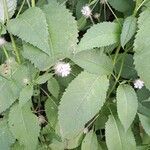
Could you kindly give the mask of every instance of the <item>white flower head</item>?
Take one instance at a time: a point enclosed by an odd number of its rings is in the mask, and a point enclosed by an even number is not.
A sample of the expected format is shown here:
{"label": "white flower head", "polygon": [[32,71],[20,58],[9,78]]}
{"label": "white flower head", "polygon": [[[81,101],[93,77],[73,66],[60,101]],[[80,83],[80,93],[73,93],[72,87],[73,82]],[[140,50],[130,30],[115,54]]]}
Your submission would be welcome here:
{"label": "white flower head", "polygon": [[6,42],[6,40],[4,38],[0,37],[0,46],[4,45]]}
{"label": "white flower head", "polygon": [[39,115],[38,118],[39,124],[41,125],[47,122],[46,121],[46,120],[44,116],[43,115]]}
{"label": "white flower head", "polygon": [[70,64],[68,63],[66,63],[61,61],[55,64],[57,65],[54,66],[55,74],[57,74],[59,76],[66,77],[70,74],[71,70]]}
{"label": "white flower head", "polygon": [[88,128],[84,128],[83,133],[86,134],[89,132]]}
{"label": "white flower head", "polygon": [[144,87],[144,82],[142,80],[138,79],[137,78],[134,82],[134,88],[138,89],[142,89],[143,85]]}
{"label": "white flower head", "polygon": [[86,17],[87,18],[91,16],[92,14],[92,12],[89,6],[87,5],[86,5],[82,7],[81,11],[82,15]]}

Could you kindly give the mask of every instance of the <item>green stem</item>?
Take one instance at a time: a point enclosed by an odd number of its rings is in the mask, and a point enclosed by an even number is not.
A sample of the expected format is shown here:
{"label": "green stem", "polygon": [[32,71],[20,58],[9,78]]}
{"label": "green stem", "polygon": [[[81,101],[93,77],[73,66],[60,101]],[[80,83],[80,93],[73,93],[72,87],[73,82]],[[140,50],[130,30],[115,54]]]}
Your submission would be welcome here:
{"label": "green stem", "polygon": [[123,67],[124,63],[124,61],[125,57],[123,57],[120,69],[118,75],[114,84],[113,85],[113,86],[109,92],[106,99],[108,99],[110,95],[113,91],[115,88],[116,84],[117,84],[122,72]]}
{"label": "green stem", "polygon": [[[13,48],[17,58],[18,63],[20,64],[21,63],[18,50],[16,45],[15,42],[15,41],[13,37],[11,33],[10,36],[12,43]],[[6,0],[3,0],[3,4],[6,18],[7,18],[7,22],[9,22],[9,17],[7,4]]]}
{"label": "green stem", "polygon": [[136,15],[139,10],[147,0],[144,0],[139,6],[137,5],[134,11],[133,15],[136,16]]}
{"label": "green stem", "polygon": [[29,8],[31,7],[29,0],[26,0],[27,3]]}
{"label": "green stem", "polygon": [[23,7],[25,3],[25,0],[23,0],[23,1],[17,14],[16,17],[17,18],[21,12]]}
{"label": "green stem", "polygon": [[13,49],[15,53],[18,63],[21,64],[21,62],[18,50],[14,39],[11,33],[10,36],[12,43]]}
{"label": "green stem", "polygon": [[7,51],[5,47],[6,46],[2,46],[2,48],[7,59],[9,58],[8,52]]}
{"label": "green stem", "polygon": [[111,7],[110,6],[106,0],[106,5],[107,5],[109,9],[112,13],[116,19],[120,26],[121,26],[121,24],[116,15],[113,11]]}
{"label": "green stem", "polygon": [[32,7],[35,7],[35,0],[31,0],[31,3]]}
{"label": "green stem", "polygon": [[116,51],[115,56],[113,62],[113,67],[116,63],[116,61],[120,50],[121,46],[119,45]]}

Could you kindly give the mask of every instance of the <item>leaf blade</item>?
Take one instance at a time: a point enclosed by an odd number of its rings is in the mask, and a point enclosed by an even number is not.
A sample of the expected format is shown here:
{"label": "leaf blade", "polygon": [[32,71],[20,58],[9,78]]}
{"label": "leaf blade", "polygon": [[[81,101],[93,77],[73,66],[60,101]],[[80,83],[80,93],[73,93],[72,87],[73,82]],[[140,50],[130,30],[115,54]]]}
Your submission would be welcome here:
{"label": "leaf blade", "polygon": [[[58,118],[60,126],[62,136],[65,138],[71,139],[79,133],[84,129],[84,125],[91,119],[93,118],[103,105],[105,101],[106,96],[106,92],[108,88],[109,83],[107,78],[104,74],[104,76],[100,76],[92,74],[86,72],[82,72],[75,80],[73,80],[64,94],[61,100],[61,102],[59,108],[59,114]],[[103,85],[101,86],[98,85]],[[98,98],[101,97],[100,99]],[[69,112],[71,111],[72,113]]]}

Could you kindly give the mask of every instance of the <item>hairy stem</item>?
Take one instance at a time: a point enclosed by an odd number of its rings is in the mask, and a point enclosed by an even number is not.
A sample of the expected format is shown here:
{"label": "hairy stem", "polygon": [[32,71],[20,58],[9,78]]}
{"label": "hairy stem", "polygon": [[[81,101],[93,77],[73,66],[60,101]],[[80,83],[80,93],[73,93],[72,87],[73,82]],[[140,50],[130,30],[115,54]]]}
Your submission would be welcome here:
{"label": "hairy stem", "polygon": [[[14,39],[11,33],[10,36],[12,43],[13,49],[16,55],[17,60],[19,64],[21,63],[20,56],[19,58],[19,53]],[[7,4],[6,0],[3,0],[3,2],[4,10],[7,21],[8,22],[9,21],[9,17]]]}
{"label": "hairy stem", "polygon": [[31,0],[31,3],[32,7],[35,7],[35,0]]}

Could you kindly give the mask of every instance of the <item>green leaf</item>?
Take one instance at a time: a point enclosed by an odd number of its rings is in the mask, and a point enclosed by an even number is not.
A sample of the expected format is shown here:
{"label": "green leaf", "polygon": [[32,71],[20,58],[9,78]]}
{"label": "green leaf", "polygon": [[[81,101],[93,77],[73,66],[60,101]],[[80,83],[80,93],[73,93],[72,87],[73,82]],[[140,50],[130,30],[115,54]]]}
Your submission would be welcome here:
{"label": "green leaf", "polygon": [[134,3],[134,2],[130,0],[108,0],[108,1],[112,7],[121,12],[124,12],[131,11],[132,7],[133,9]]}
{"label": "green leaf", "polygon": [[47,86],[48,89],[51,94],[57,99],[59,95],[60,89],[59,85],[56,79],[52,77],[53,78],[49,79]]}
{"label": "green leaf", "polygon": [[46,70],[56,63],[59,60],[57,59],[62,59],[66,57],[70,57],[70,55],[76,51],[76,47],[78,39],[77,38],[78,36],[77,23],[70,12],[65,8],[65,6],[59,4],[51,1],[49,4],[44,6],[43,10],[45,14],[48,26],[49,34],[49,40],[50,52],[50,56],[49,56],[44,53],[39,49],[35,47],[32,47],[32,45],[24,46],[23,56],[28,59],[39,69],[43,71]]}
{"label": "green leaf", "polygon": [[126,133],[118,118],[112,115],[111,116],[110,114],[109,119],[106,124],[106,142],[108,149],[109,150],[128,150],[126,149],[132,150],[136,150],[136,145],[135,141],[134,136],[130,128],[129,128],[127,132]]}
{"label": "green leaf", "polygon": [[64,150],[65,148],[64,144],[63,143],[58,141],[54,139],[50,145],[49,145],[51,149],[52,150]]}
{"label": "green leaf", "polygon": [[20,143],[21,144],[25,146],[25,150],[35,150],[37,146],[38,142],[38,138],[40,130],[40,129],[37,117],[32,113],[30,107],[28,103],[25,106],[21,107],[17,104],[16,104],[11,108],[9,116],[9,126],[11,131],[16,139],[18,139]]}
{"label": "green leaf", "polygon": [[19,98],[19,104],[21,107],[25,105],[31,98],[33,94],[33,86],[32,85],[28,85],[26,86],[21,90]]}
{"label": "green leaf", "polygon": [[140,114],[138,114],[140,119],[140,121],[142,125],[142,126],[147,134],[150,136],[150,127],[149,129],[150,123],[150,118],[144,115]]}
{"label": "green leaf", "polygon": [[44,73],[46,74],[41,75],[36,79],[35,83],[38,84],[43,84],[49,80],[51,77],[52,79],[52,74],[48,73]]}
{"label": "green leaf", "polygon": [[15,139],[9,129],[8,124],[6,119],[0,119],[0,148],[4,150],[10,150],[10,146],[15,142]]}
{"label": "green leaf", "polygon": [[32,62],[30,63],[33,63],[35,67],[39,69],[40,71],[44,71],[48,69],[53,65],[54,65],[54,61],[52,60],[50,56],[49,56],[45,53],[43,52],[39,49],[29,44],[23,44],[23,50],[22,54],[24,58],[28,59]]}
{"label": "green leaf", "polygon": [[98,144],[97,137],[96,135],[93,131],[92,129],[88,134],[87,132],[87,134],[82,142],[81,150],[98,150],[98,146],[99,148]]}
{"label": "green leaf", "polygon": [[58,119],[58,109],[56,104],[54,100],[53,102],[53,99],[49,97],[46,102],[45,105],[45,109],[46,115],[48,119],[48,121],[51,126],[51,127],[55,128],[56,124],[58,120],[57,117]]}
{"label": "green leaf", "polygon": [[[12,17],[15,12],[17,4],[17,0],[6,0],[6,2],[8,10],[9,17]],[[4,5],[3,4],[3,0],[1,0],[0,3],[0,22],[3,23],[4,23],[7,18],[6,18]]]}
{"label": "green leaf", "polygon": [[136,94],[134,90],[131,86],[124,84],[126,85],[120,85],[117,90],[117,110],[119,118],[125,129],[126,132],[132,123],[134,119],[137,112],[138,104],[138,102]]}
{"label": "green leaf", "polygon": [[48,30],[45,16],[41,9],[36,7],[32,8],[27,9],[23,14],[21,14],[18,18],[12,19],[12,20],[8,22],[8,26],[7,27],[9,32],[17,36],[23,40],[37,47],[43,51],[44,52],[50,55],[50,52],[48,38]]}
{"label": "green leaf", "polygon": [[149,109],[141,104],[142,103],[137,104],[139,105],[138,108],[138,113],[139,113],[148,117],[150,117],[150,109]]}
{"label": "green leaf", "polygon": [[83,132],[85,124],[96,115],[96,113],[100,110],[104,103],[105,102],[106,94],[109,84],[109,82],[106,76],[102,76],[91,74],[86,72],[82,72],[82,73],[78,75],[78,77],[73,80],[70,84],[66,90],[66,91],[62,97],[59,108],[59,115],[58,117],[60,128],[61,133],[63,138],[71,139],[75,137],[81,132]]}
{"label": "green leaf", "polygon": [[110,59],[107,55],[103,53],[103,49],[96,49],[98,50],[93,50],[80,52],[75,55],[72,59],[74,62],[87,71],[94,74],[105,75],[103,74],[108,74],[112,73],[112,69],[113,69],[111,60]]}
{"label": "green leaf", "polygon": [[78,46],[78,51],[88,50],[92,49],[96,47],[101,47],[111,45],[119,42],[120,34],[120,28],[119,24],[115,23],[107,22],[102,22],[104,23],[100,23],[95,25],[90,28],[81,40]]}
{"label": "green leaf", "polygon": [[80,146],[83,139],[83,133],[81,133],[74,138],[73,139],[64,141],[65,145],[65,148],[68,149],[73,149]]}
{"label": "green leaf", "polygon": [[6,60],[6,64],[2,64],[0,67],[0,91],[1,89],[0,96],[0,113],[4,111],[11,106],[14,101],[19,97],[20,93],[20,92],[24,86],[28,83],[29,84],[32,80],[32,76],[34,76],[35,71],[33,67],[34,66],[27,65],[29,66],[23,65],[19,65],[15,62],[11,60],[13,62],[7,62]]}
{"label": "green leaf", "polygon": [[121,77],[128,79],[137,79],[138,77],[137,73],[135,69],[135,67],[133,63],[134,63],[133,55],[129,54],[119,54],[118,57],[118,59],[115,65],[115,69],[114,69],[117,74],[119,74],[119,70],[120,72],[123,56],[124,58],[124,62],[121,74]]}
{"label": "green leaf", "polygon": [[[137,71],[139,76],[140,76],[141,80],[143,80],[147,88],[150,89],[150,77],[149,79],[150,69],[150,53],[149,49],[150,45],[150,36],[148,36],[150,33],[149,27],[150,25],[150,10],[148,9],[147,8],[140,16],[138,22],[139,26],[138,24],[139,29],[137,33],[136,38],[134,44],[134,49],[135,53],[134,57],[135,63],[135,67]],[[144,17],[147,16],[146,18]]]}
{"label": "green leaf", "polygon": [[136,17],[132,16],[128,17],[127,17],[124,22],[121,35],[121,45],[124,49],[124,46],[128,43],[126,42],[130,42],[129,41],[133,36],[135,34],[137,25],[137,21]]}
{"label": "green leaf", "polygon": [[11,146],[11,150],[24,150],[24,146],[19,144],[18,140],[17,142],[16,142]]}

